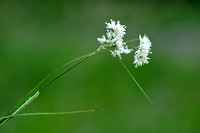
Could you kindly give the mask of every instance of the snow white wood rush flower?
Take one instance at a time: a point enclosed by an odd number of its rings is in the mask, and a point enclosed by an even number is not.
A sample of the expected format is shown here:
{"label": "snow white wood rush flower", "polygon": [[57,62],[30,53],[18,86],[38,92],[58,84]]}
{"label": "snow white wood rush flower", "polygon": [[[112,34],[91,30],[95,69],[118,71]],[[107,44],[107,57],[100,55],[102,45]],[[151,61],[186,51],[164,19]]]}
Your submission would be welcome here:
{"label": "snow white wood rush flower", "polygon": [[149,51],[151,50],[150,46],[151,48],[151,43],[147,36],[145,34],[143,38],[142,38],[140,34],[139,38],[140,40],[140,44],[138,49],[135,53],[135,59],[134,64],[136,64],[135,67],[140,66],[144,65],[142,64],[147,64],[150,62],[147,60],[151,58],[148,57],[149,53],[153,53]]}
{"label": "snow white wood rush flower", "polygon": [[[30,113],[18,114],[18,113],[38,97],[42,90],[51,84],[65,74],[86,60],[94,55],[103,51],[109,51],[113,57],[119,58],[120,63],[121,63],[132,79],[136,84],[148,100],[152,103],[151,101],[144,91],[138,83],[125,65],[122,61],[122,54],[129,54],[131,53],[135,50],[133,49],[137,50],[134,57],[135,61],[134,60],[135,67],[141,66],[144,64],[150,63],[147,61],[150,59],[148,56],[151,52],[150,53],[151,47],[151,43],[147,36],[142,37],[139,35],[140,44],[138,47],[130,45],[127,45],[128,43],[139,40],[137,39],[131,40],[126,42],[122,39],[126,33],[126,27],[125,25],[121,25],[119,21],[115,22],[115,21],[111,20],[110,24],[106,22],[107,33],[100,38],[97,38],[98,42],[102,45],[96,50],[90,53],[77,58],[69,62],[58,68],[47,76],[40,82],[11,109],[5,116],[0,118],[0,126],[2,125],[10,119],[16,116],[20,116],[41,115],[61,115],[74,113],[89,112],[93,112],[98,110],[88,110],[69,112],[62,112],[40,113]],[[59,71],[61,74],[57,75]]]}

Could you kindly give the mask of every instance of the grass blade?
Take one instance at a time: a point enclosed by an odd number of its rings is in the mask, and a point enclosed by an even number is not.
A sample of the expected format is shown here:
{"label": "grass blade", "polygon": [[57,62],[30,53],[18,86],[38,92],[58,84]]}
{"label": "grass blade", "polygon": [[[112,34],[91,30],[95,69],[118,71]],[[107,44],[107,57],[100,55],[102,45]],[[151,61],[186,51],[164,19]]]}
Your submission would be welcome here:
{"label": "grass blade", "polygon": [[[39,83],[24,97],[5,115],[7,116],[11,116],[17,114],[19,112],[29,104],[36,98],[38,98],[33,96],[38,92],[39,92],[48,86],[56,80],[75,67],[90,57],[98,53],[99,52],[101,51],[97,50],[95,51],[90,53],[75,59],[65,64],[51,73],[46,77]],[[64,68],[70,64],[75,63],[73,62],[78,62],[66,70],[58,76],[43,86],[44,87],[39,88],[42,84],[55,74],[57,72]],[[1,126],[6,122],[10,119],[9,118],[5,118],[0,120],[0,126]]]}

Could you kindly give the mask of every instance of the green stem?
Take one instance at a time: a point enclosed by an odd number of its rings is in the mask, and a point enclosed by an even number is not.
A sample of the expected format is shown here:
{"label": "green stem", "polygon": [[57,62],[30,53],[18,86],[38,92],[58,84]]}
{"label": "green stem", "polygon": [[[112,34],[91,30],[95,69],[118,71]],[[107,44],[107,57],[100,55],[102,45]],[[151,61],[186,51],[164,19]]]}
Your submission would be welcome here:
{"label": "green stem", "polygon": [[144,95],[152,105],[153,103],[150,99],[142,88],[133,76],[123,62],[119,59],[119,60],[128,73],[132,79],[136,84],[142,92]]}
{"label": "green stem", "polygon": [[87,59],[90,58],[88,57],[90,56],[86,57],[82,60],[74,65],[68,69],[66,70],[62,73],[53,79],[45,85],[39,89],[39,91],[43,90],[45,88],[55,81],[69,71],[75,67],[83,62]]}
{"label": "green stem", "polygon": [[137,47],[136,46],[128,45],[126,45],[132,48],[137,49]]}
{"label": "green stem", "polygon": [[17,114],[8,116],[1,117],[0,120],[8,118],[18,117],[25,116],[42,116],[57,115],[62,115],[71,114],[80,113],[93,112],[103,110],[101,109],[92,109],[90,110],[84,110],[78,111],[64,112],[44,112],[30,113]]}
{"label": "green stem", "polygon": [[125,42],[126,44],[132,42],[140,40],[138,39],[132,39],[134,40],[130,40]]}
{"label": "green stem", "polygon": [[[97,50],[90,53],[77,58],[65,64],[57,69],[51,73],[35,86],[31,91],[16,104],[6,115],[7,116],[9,116],[17,114],[19,112],[29,104],[36,98],[39,96],[39,92],[48,86],[56,80],[72,69],[77,66],[84,61],[90,57],[102,51],[102,49],[97,49]],[[42,84],[55,74],[62,69],[71,64],[75,62],[78,62],[72,66],[56,77],[43,86],[44,87],[39,88]],[[9,120],[11,118],[6,118],[1,120],[0,121],[0,126],[2,126],[5,122]],[[37,97],[36,95],[35,97],[36,93],[38,93]]]}

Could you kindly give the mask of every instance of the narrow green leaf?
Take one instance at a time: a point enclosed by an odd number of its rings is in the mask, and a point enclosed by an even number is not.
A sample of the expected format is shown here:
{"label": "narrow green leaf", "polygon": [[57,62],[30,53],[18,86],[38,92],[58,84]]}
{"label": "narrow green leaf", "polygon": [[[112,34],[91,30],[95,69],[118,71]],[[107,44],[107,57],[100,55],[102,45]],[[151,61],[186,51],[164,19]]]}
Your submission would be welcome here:
{"label": "narrow green leaf", "polygon": [[72,114],[83,113],[90,112],[101,111],[104,109],[92,109],[88,110],[84,110],[78,111],[64,112],[44,112],[30,113],[26,113],[18,114],[7,116],[1,117],[0,120],[11,118],[15,117],[28,116],[44,116],[59,115],[63,115]]}

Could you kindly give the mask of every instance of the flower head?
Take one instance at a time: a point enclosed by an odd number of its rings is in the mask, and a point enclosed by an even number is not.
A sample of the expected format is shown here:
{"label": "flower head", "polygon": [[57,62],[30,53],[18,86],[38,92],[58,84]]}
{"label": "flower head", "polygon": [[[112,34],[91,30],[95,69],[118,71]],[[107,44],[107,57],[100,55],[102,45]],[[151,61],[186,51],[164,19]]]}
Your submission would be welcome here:
{"label": "flower head", "polygon": [[117,20],[117,23],[114,21],[112,19],[110,23],[105,22],[106,26],[107,24],[106,28],[109,29],[113,30],[113,37],[125,37],[123,36],[127,33],[125,33],[126,29],[126,26],[125,25],[121,25],[119,20],[118,22]]}
{"label": "flower head", "polygon": [[115,50],[113,51],[109,50],[111,51],[111,55],[114,57],[116,57],[116,55],[121,59],[122,59],[121,54],[127,54],[131,53],[132,49],[128,49],[127,45],[126,44],[123,40],[123,38],[126,33],[125,34],[126,29],[126,26],[125,25],[121,25],[120,22],[121,21],[114,22],[116,21],[111,20],[111,22],[109,23],[105,22],[107,30],[106,36],[107,34],[107,40],[106,38],[103,34],[102,38],[97,38],[97,42],[98,40],[103,48],[111,46],[114,46],[115,48]]}
{"label": "flower head", "polygon": [[142,66],[143,64],[147,64],[150,62],[147,60],[151,59],[147,56],[152,53],[151,51],[150,53],[151,47],[152,46],[150,41],[148,37],[145,35],[144,34],[143,39],[140,34],[139,36],[140,44],[138,49],[135,53],[135,62],[134,60],[135,67]]}

